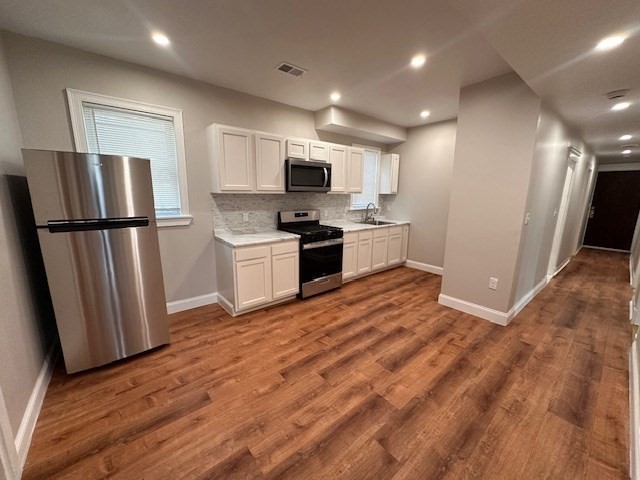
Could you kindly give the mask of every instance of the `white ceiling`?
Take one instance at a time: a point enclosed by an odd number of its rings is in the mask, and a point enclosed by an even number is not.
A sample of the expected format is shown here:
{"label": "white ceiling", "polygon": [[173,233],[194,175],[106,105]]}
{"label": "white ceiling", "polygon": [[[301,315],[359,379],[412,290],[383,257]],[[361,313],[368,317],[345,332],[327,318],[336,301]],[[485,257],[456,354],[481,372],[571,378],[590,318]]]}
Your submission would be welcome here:
{"label": "white ceiling", "polygon": [[[0,28],[49,40],[238,90],[317,112],[330,104],[329,93],[335,89],[343,93],[339,105],[402,126],[413,126],[424,122],[418,115],[424,108],[432,111],[429,122],[457,117],[460,86],[478,82],[512,70],[482,36],[472,31],[469,22],[444,0],[128,0],[95,1],[79,0],[0,0]],[[274,69],[282,60],[310,70],[307,75],[297,80]],[[156,29],[165,32],[173,42],[169,49],[159,48],[150,41],[150,32]],[[429,58],[426,67],[416,71],[408,66],[411,56],[422,50]]]}
{"label": "white ceiling", "polygon": [[[621,145],[631,143],[640,144],[640,34],[640,0],[448,0],[482,32],[492,45],[537,94],[548,102],[562,117],[579,131],[586,142],[591,145],[597,154],[621,161],[640,160],[640,149],[636,148],[630,158],[621,156]],[[606,92],[619,89],[631,89],[626,99],[633,105],[623,112],[612,112],[610,108],[613,103],[605,97]],[[596,52],[592,49],[602,38],[623,33],[629,37],[619,48],[606,52]],[[623,134],[632,134],[634,139],[624,142],[617,140]]]}
{"label": "white ceiling", "polygon": [[[640,160],[640,148],[630,157],[620,157],[621,143],[640,143],[640,0],[245,0],[114,0],[101,2],[81,0],[0,0],[0,27],[242,91],[317,112],[330,104],[329,93],[335,89],[343,93],[339,105],[401,126],[412,126],[427,122],[418,117],[422,109],[430,109],[429,123],[457,116],[459,88],[514,70],[545,100],[582,135],[598,154],[623,161]],[[626,99],[635,103],[627,111],[612,113],[605,92],[623,88],[632,89]],[[620,48],[606,53],[593,53],[593,47],[601,38],[620,32],[630,36]],[[273,70],[283,60],[310,70],[299,80]],[[159,48],[148,39],[152,30],[163,30],[173,41],[169,49]],[[426,66],[416,71],[407,66],[411,57],[420,50],[430,57]],[[618,137],[625,132],[635,136],[630,142],[619,142]]]}

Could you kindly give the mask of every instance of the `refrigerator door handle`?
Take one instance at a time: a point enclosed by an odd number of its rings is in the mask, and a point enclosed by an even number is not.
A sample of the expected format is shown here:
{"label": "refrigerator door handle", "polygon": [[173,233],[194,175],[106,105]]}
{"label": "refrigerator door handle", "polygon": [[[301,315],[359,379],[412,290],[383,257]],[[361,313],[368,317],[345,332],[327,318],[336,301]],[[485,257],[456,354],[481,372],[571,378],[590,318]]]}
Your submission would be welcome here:
{"label": "refrigerator door handle", "polygon": [[85,220],[55,220],[47,222],[47,227],[50,233],[57,233],[79,231],[101,230],[119,228],[145,227],[150,225],[148,217],[131,217],[129,218],[99,219]]}

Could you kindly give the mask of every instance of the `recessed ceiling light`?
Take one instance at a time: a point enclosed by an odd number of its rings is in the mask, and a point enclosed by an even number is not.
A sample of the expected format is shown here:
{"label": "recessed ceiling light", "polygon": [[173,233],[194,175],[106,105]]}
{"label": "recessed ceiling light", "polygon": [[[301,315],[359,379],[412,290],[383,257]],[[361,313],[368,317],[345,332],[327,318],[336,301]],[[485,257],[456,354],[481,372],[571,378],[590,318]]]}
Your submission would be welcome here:
{"label": "recessed ceiling light", "polygon": [[332,101],[336,102],[341,99],[341,94],[338,92],[335,92],[331,93],[330,97]]}
{"label": "recessed ceiling light", "polygon": [[610,50],[619,46],[623,43],[626,37],[619,35],[613,36],[605,38],[598,43],[595,50],[601,51],[605,51]]}
{"label": "recessed ceiling light", "polygon": [[624,155],[629,155],[631,152],[631,150],[627,149],[625,151],[624,149],[621,153]]}
{"label": "recessed ceiling light", "polygon": [[152,34],[152,38],[155,43],[161,46],[167,46],[171,43],[168,37],[165,35],[161,33],[155,32],[157,33]]}
{"label": "recessed ceiling light", "polygon": [[420,114],[420,117],[425,118],[429,117],[430,113],[431,112],[427,110],[423,110]]}
{"label": "recessed ceiling light", "polygon": [[628,108],[630,105],[630,103],[628,102],[619,102],[621,103],[617,103],[611,107],[611,110],[616,111],[624,110]]}
{"label": "recessed ceiling light", "polygon": [[632,137],[633,136],[629,134],[625,134],[621,136],[620,135],[619,140],[623,141],[630,140]]}
{"label": "recessed ceiling light", "polygon": [[411,66],[416,69],[421,67],[425,64],[426,60],[426,56],[422,54],[418,54],[413,57],[411,61]]}

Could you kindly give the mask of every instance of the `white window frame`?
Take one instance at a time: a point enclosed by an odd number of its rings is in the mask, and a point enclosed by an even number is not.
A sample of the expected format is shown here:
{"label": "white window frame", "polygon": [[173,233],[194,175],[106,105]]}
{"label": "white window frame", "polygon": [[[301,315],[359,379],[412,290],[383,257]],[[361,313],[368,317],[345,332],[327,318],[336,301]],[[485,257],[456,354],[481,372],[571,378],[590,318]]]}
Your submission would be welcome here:
{"label": "white window frame", "polygon": [[[379,194],[380,172],[380,163],[382,152],[380,148],[366,145],[356,144],[352,144],[352,146],[364,149],[366,154],[367,151],[375,153],[377,155],[376,162],[376,176],[374,194],[375,201],[374,202],[376,210],[379,206]],[[366,207],[358,206],[354,206],[353,202],[355,194],[350,194],[350,202],[349,211],[361,211],[366,210]]]}
{"label": "white window frame", "polygon": [[178,109],[156,105],[73,89],[67,87],[66,91],[76,152],[88,153],[86,126],[84,122],[83,103],[87,103],[148,114],[164,116],[172,118],[175,130],[175,134],[179,190],[181,206],[181,214],[164,217],[156,217],[158,227],[166,227],[187,226],[191,224],[193,218],[189,213],[185,150],[182,111]]}

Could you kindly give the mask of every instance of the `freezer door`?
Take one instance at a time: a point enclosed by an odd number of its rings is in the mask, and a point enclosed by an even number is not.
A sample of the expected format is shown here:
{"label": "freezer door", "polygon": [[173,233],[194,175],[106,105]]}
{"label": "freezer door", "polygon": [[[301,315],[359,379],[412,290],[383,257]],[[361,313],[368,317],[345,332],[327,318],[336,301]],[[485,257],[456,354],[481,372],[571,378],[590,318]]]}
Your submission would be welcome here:
{"label": "freezer door", "polygon": [[23,154],[28,183],[37,226],[45,226],[48,221],[140,217],[147,217],[154,221],[155,215],[149,160],[130,157],[35,150],[24,149]]}
{"label": "freezer door", "polygon": [[47,229],[37,229],[44,259],[67,371],[71,373],[108,363],[169,342],[168,323],[158,242],[155,222],[146,227],[116,228],[97,230],[51,232]]}

